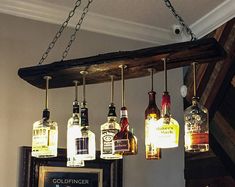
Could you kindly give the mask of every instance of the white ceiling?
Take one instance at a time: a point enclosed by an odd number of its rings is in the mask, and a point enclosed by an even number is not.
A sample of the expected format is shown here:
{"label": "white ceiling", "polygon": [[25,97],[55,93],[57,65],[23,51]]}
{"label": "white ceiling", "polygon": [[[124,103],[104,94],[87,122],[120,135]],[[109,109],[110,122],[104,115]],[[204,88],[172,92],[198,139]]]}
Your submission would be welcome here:
{"label": "white ceiling", "polygon": [[[87,17],[84,22],[82,29],[105,34],[158,44],[165,44],[177,41],[187,40],[190,38],[184,35],[177,36],[172,33],[172,27],[174,24],[178,24],[177,21],[166,7],[163,0],[94,0]],[[222,24],[231,19],[235,16],[235,0],[182,0],[171,0],[172,3],[177,11],[184,19],[186,23],[190,26],[197,37],[201,37],[207,34]],[[75,0],[0,0],[0,12],[13,15],[51,23],[60,24],[64,21],[70,9],[74,6]],[[77,19],[72,19],[69,26],[75,26]],[[83,0],[80,10],[82,10],[87,1]]]}

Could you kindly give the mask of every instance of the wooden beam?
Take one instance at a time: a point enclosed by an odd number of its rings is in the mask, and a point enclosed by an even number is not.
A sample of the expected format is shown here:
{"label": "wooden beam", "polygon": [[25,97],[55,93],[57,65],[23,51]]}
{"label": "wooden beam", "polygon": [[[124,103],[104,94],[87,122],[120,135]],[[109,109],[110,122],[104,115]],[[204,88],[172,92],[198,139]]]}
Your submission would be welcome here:
{"label": "wooden beam", "polygon": [[42,77],[48,75],[53,78],[50,82],[50,88],[55,88],[73,86],[73,80],[78,80],[81,84],[82,76],[80,75],[80,71],[85,70],[89,72],[87,79],[87,84],[102,83],[110,80],[110,74],[114,75],[115,80],[121,79],[119,65],[123,64],[127,65],[125,76],[126,79],[135,78],[149,75],[148,68],[154,68],[158,72],[163,70],[162,58],[168,58],[167,68],[170,69],[186,66],[195,61],[199,63],[214,63],[224,58],[226,53],[214,38],[210,38],[208,39],[202,39],[195,41],[185,42],[150,48],[132,51],[111,53],[85,58],[55,62],[47,65],[43,65],[24,68],[20,68],[18,72],[20,77],[29,83],[39,88],[45,88],[45,82]]}

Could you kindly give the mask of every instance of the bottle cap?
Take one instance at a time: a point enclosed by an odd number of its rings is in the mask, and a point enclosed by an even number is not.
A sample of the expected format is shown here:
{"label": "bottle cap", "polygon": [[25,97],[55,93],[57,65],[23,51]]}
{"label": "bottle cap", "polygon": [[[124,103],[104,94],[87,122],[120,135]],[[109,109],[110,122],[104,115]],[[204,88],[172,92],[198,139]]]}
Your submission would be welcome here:
{"label": "bottle cap", "polygon": [[43,119],[44,119],[48,120],[50,117],[50,111],[48,109],[44,109],[43,112]]}
{"label": "bottle cap", "polygon": [[108,118],[109,117],[116,117],[117,116],[116,113],[115,109],[116,110],[114,103],[111,103],[109,106]]}
{"label": "bottle cap", "polygon": [[76,101],[74,101],[73,104],[73,113],[79,113],[79,103]]}
{"label": "bottle cap", "polygon": [[84,107],[82,107],[81,110],[81,126],[88,126],[89,122],[88,124],[88,108]]}

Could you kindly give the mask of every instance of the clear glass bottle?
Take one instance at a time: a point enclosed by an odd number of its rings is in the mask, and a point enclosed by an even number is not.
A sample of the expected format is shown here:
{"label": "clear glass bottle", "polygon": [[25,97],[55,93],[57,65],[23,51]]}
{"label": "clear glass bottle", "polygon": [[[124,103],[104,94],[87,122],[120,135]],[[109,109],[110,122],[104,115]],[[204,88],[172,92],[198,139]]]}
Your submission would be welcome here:
{"label": "clear glass bottle", "polygon": [[156,140],[157,142],[156,135],[157,121],[160,117],[160,111],[157,106],[156,103],[155,98],[156,92],[152,91],[150,91],[149,93],[148,91],[149,98],[149,102],[148,106],[145,111],[145,147],[146,159],[149,160],[157,160],[161,158],[161,149],[156,146]]}
{"label": "clear glass bottle", "polygon": [[76,140],[78,138],[82,136],[81,133],[80,117],[79,112],[79,103],[75,100],[73,104],[73,113],[72,117],[68,120],[67,131],[67,166],[70,167],[82,167],[85,165],[83,160],[76,158],[77,151]]}
{"label": "clear glass bottle", "polygon": [[164,92],[162,99],[162,106],[161,117],[157,122],[157,132],[156,137],[157,135],[157,142],[156,140],[157,147],[162,148],[169,148],[178,147],[179,135],[179,126],[178,122],[174,119],[172,117],[170,111],[170,97],[168,93],[169,92]]}
{"label": "clear glass bottle", "polygon": [[113,145],[114,147],[113,139],[116,134],[120,131],[120,125],[117,123],[116,118],[117,118],[115,108],[115,106],[112,102],[109,106],[108,118],[107,122],[101,125],[101,137],[100,144],[101,148],[100,149],[101,153],[100,157],[103,159],[110,159],[108,160],[117,159],[122,159],[122,154],[113,154]]}
{"label": "clear glass bottle", "polygon": [[186,109],[184,114],[185,128],[185,151],[188,152],[204,152],[209,150],[209,124],[208,126],[209,118],[208,111],[204,106],[200,105],[198,101],[199,100],[197,97],[193,97],[192,100],[192,105]]}
{"label": "clear glass bottle", "polygon": [[120,121],[121,129],[114,137],[114,149],[113,153],[115,154],[130,155],[136,155],[138,150],[137,141],[137,139],[131,131],[129,131],[129,123],[128,119],[127,108],[126,107],[122,107],[120,113]]}
{"label": "clear glass bottle", "polygon": [[48,94],[49,80],[52,78],[48,76],[43,77],[46,81],[46,91],[45,108],[43,111],[43,116],[41,120],[37,121],[33,124],[32,139],[32,151],[31,155],[34,157],[41,158],[48,158],[55,157],[57,156],[58,138],[58,127],[57,123],[51,120],[50,117],[50,113],[48,109]]}
{"label": "clear glass bottle", "polygon": [[95,160],[96,158],[96,151],[95,134],[89,129],[88,116],[88,109],[85,102],[82,103],[81,112],[81,132],[80,137],[77,137],[76,140],[76,150],[77,150],[76,154],[76,158],[82,160]]}

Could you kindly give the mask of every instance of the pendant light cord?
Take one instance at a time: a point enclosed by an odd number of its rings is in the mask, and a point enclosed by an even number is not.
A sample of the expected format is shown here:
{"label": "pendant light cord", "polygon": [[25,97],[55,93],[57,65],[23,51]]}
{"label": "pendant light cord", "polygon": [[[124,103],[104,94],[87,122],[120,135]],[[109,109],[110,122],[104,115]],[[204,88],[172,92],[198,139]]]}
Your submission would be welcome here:
{"label": "pendant light cord", "polygon": [[122,86],[122,107],[126,106],[125,105],[125,94],[124,96],[125,92],[125,88],[124,73],[124,68],[127,68],[125,67],[127,66],[123,65],[118,66],[121,68],[121,72]]}
{"label": "pendant light cord", "polygon": [[151,81],[151,91],[153,91],[153,69],[152,67],[150,71]]}
{"label": "pendant light cord", "polygon": [[114,99],[114,78],[113,80],[114,76],[113,75],[109,76],[111,77],[111,103],[113,103]]}
{"label": "pendant light cord", "polygon": [[196,77],[196,63],[195,62],[191,63],[193,64],[193,73],[194,87],[194,96],[195,98],[197,93],[196,92],[197,88]]}
{"label": "pendant light cord", "polygon": [[78,81],[74,80],[76,81],[73,81],[75,85],[75,102],[79,101],[78,100]]}
{"label": "pendant light cord", "polygon": [[167,63],[166,58],[161,59],[163,60],[164,66],[164,80],[165,92],[167,92]]}
{"label": "pendant light cord", "polygon": [[81,71],[80,74],[82,74],[83,78],[83,104],[87,103],[86,102],[86,75],[89,73],[86,71]]}
{"label": "pendant light cord", "polygon": [[47,111],[48,107],[48,94],[49,84],[49,80],[52,78],[49,76],[45,76],[44,78],[46,81],[45,95],[45,108]]}

